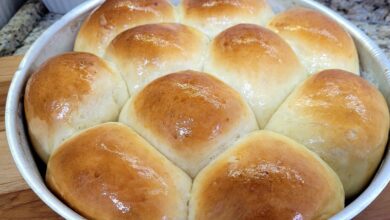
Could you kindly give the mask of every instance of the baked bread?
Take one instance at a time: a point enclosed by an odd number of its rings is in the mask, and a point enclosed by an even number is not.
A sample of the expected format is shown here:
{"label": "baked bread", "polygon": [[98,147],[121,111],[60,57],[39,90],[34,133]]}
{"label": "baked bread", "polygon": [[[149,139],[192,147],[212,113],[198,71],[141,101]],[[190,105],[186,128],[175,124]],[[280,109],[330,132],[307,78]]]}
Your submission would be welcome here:
{"label": "baked bread", "polygon": [[176,23],[161,23],[157,24],[149,24],[136,27],[123,32],[114,39],[109,46],[106,53],[105,58],[113,63],[121,73],[126,81],[131,94],[143,87],[144,85],[161,76],[174,72],[189,69],[200,71],[203,67],[205,56],[205,52],[208,42],[208,38],[202,33],[191,27]]}
{"label": "baked bread", "polygon": [[119,112],[129,96],[124,82],[119,74],[114,71],[104,60],[90,53],[78,52],[72,52],[59,55],[51,58],[40,66],[32,75],[28,81],[25,92],[24,103],[25,114],[31,141],[36,151],[42,159],[46,162],[54,148],[67,138],[76,132],[94,125],[109,121],[114,121],[118,119]]}
{"label": "baked bread", "polygon": [[285,41],[276,34],[271,31],[259,26],[251,24],[239,24],[224,31],[217,36],[211,43],[208,58],[205,64],[205,71],[210,73],[216,76],[237,90],[247,101],[255,113],[260,128],[263,128],[273,113],[295,86],[306,78],[306,72],[293,51]]}
{"label": "baked bread", "polygon": [[245,134],[257,129],[256,121],[252,111],[241,96],[227,85],[208,74],[192,71],[182,71],[184,72],[173,73],[154,80],[138,93],[131,97],[130,101],[125,105],[120,115],[119,121],[132,127],[168,158],[193,177],[217,155],[230,146],[233,141]]}
{"label": "baked bread", "polygon": [[72,137],[62,144],[53,154],[48,163],[46,176],[46,180],[51,189],[62,199],[88,219],[185,219],[187,215],[187,206],[191,185],[191,179],[181,170],[175,166],[135,132],[126,126],[116,123],[106,123],[86,130]]}
{"label": "baked bread", "polygon": [[265,26],[272,17],[273,16],[273,12],[266,0],[222,0],[182,0],[179,6],[179,18],[183,23],[197,28],[207,34],[208,36],[213,37],[225,29],[240,23],[251,23]]}
{"label": "baked bread", "polygon": [[344,208],[344,193],[342,185],[334,171],[313,153],[303,146],[286,137],[267,131],[256,131],[241,139],[225,152],[218,157],[198,174],[194,181],[191,194],[189,213],[189,220],[200,219],[205,220],[210,219],[214,220],[257,219],[314,219],[319,220],[328,219]]}
{"label": "baked bread", "polygon": [[278,34],[288,42],[294,50],[302,63],[310,74],[316,73],[326,69],[340,69],[354,73],[359,75],[359,61],[357,51],[352,38],[340,25],[330,18],[315,10],[304,8],[292,8],[275,16],[267,26]]}
{"label": "baked bread", "polygon": [[291,94],[272,117],[265,129],[285,135],[299,142],[315,152],[335,170],[343,183],[347,198],[351,198],[362,190],[371,179],[381,160],[387,141],[389,130],[389,111],[385,99],[377,89],[365,80],[351,73],[340,70],[327,70],[316,74],[308,79]]}
{"label": "baked bread", "polygon": [[[368,184],[379,164],[388,138],[389,126],[389,111],[384,98],[376,88],[359,76],[359,62],[356,48],[350,35],[335,21],[312,9],[294,8],[274,16],[266,0],[183,0],[176,6],[171,5],[171,0],[107,0],[86,18],[77,36],[74,50],[83,52],[66,53],[51,58],[35,71],[27,83],[24,99],[25,116],[32,144],[44,161],[49,160],[46,175],[47,184],[57,196],[86,218],[97,219],[328,219],[343,208],[345,195],[349,202]],[[191,176],[195,183],[191,192]]]}
{"label": "baked bread", "polygon": [[107,46],[117,35],[123,31],[136,26],[149,23],[170,22],[175,22],[176,19],[174,7],[170,4],[168,0],[108,0],[90,14],[83,23],[77,36],[74,49],[76,51],[81,51],[93,53],[99,56],[103,55]]}

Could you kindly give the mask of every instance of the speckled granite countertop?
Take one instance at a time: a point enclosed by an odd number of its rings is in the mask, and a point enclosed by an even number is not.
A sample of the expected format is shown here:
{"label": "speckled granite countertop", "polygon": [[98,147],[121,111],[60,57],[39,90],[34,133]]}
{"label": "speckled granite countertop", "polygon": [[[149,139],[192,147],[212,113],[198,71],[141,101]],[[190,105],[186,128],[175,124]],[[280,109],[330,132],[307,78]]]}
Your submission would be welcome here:
{"label": "speckled granite countertop", "polygon": [[27,52],[27,51],[34,42],[45,30],[63,16],[60,14],[48,13],[42,17],[40,21],[37,25],[29,34],[25,39],[23,42],[16,50],[13,54],[16,55],[23,54]]}
{"label": "speckled granite countertop", "polygon": [[379,45],[390,60],[390,0],[315,0],[326,5],[336,11],[349,20],[361,29]]}
{"label": "speckled granite countertop", "polygon": [[[0,56],[16,54],[24,54],[35,40],[52,24],[59,19],[61,15],[50,13],[49,14],[39,0],[29,0],[15,16],[11,20],[10,25],[6,25],[0,32]],[[382,48],[390,59],[390,0],[316,0],[337,11],[342,15],[351,21],[370,36]]]}
{"label": "speckled granite countertop", "polygon": [[39,23],[42,17],[47,11],[43,4],[38,0],[28,0],[17,12],[11,19],[0,31],[0,56],[11,55],[19,47],[24,44],[24,41],[28,35],[32,32],[34,27]]}

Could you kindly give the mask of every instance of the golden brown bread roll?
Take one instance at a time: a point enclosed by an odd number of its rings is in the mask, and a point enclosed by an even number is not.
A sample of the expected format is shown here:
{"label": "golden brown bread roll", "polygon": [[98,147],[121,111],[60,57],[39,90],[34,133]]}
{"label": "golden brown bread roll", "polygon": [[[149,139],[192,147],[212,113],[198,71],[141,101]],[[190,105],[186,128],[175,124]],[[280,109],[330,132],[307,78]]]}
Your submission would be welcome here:
{"label": "golden brown bread roll", "polygon": [[179,14],[181,21],[185,24],[196,27],[201,30],[209,36],[213,37],[225,29],[240,23],[251,23],[261,25],[266,25],[273,15],[272,9],[268,4],[266,0],[182,0],[179,6]]}
{"label": "golden brown bread roll", "polygon": [[371,178],[381,160],[388,137],[389,127],[389,111],[384,98],[378,90],[363,79],[351,73],[340,70],[327,70],[316,74],[309,78],[292,93],[272,117],[270,121],[265,128],[287,136],[299,142],[315,152],[335,170],[343,183],[347,198],[355,195],[361,191]]}
{"label": "golden brown bread roll", "polygon": [[[368,184],[379,164],[387,141],[390,120],[387,105],[382,95],[367,82],[344,70],[359,74],[358,54],[352,38],[337,22],[314,10],[296,7],[275,16],[266,0],[181,0],[179,7],[174,7],[169,0],[107,0],[87,17],[81,27],[74,46],[75,53],[67,53],[50,59],[33,74],[26,87],[25,100],[25,112],[31,140],[41,158],[48,163],[46,177],[47,184],[56,195],[77,212],[90,219],[328,219],[344,208],[345,194],[350,200]],[[185,172],[195,179],[191,194],[191,179]],[[309,73],[315,75],[304,82]],[[118,120],[124,124],[106,122]],[[261,127],[269,131],[254,131]]]}
{"label": "golden brown bread roll", "polygon": [[125,79],[128,85],[131,94],[153,80],[168,73],[189,69],[196,70],[201,70],[204,62],[204,55],[208,41],[207,37],[200,32],[191,27],[180,24],[172,23],[161,23],[157,24],[151,24],[139,26],[128,30],[117,36],[111,43],[107,50],[105,57],[113,63],[114,63]]}
{"label": "golden brown bread roll", "polygon": [[31,140],[35,149],[41,158],[46,162],[54,148],[58,146],[63,140],[78,131],[85,128],[104,122],[117,120],[120,110],[128,98],[128,94],[126,86],[119,73],[114,72],[106,62],[93,54],[76,52],[72,52],[59,55],[51,58],[40,66],[32,75],[27,83],[24,100],[24,105],[27,123]]}
{"label": "golden brown bread roll", "polygon": [[309,73],[313,74],[326,69],[341,69],[352,72],[359,75],[359,62],[356,48],[350,35],[342,27],[329,17],[314,10],[303,8],[292,8],[274,17],[269,24],[268,27],[277,33],[289,43]]}
{"label": "golden brown bread roll", "polygon": [[191,179],[181,170],[174,165],[131,129],[118,123],[107,123],[86,130],[72,137],[62,144],[53,154],[48,163],[46,176],[46,180],[51,189],[62,199],[85,217],[89,219],[187,219],[187,206],[191,185]]}
{"label": "golden brown bread roll", "polygon": [[123,31],[136,26],[149,23],[170,22],[176,21],[174,7],[170,4],[168,0],[107,0],[99,7],[89,15],[83,23],[76,39],[74,50],[93,53],[99,56],[103,55],[107,46],[114,37]]}
{"label": "golden brown bread roll", "polygon": [[263,127],[276,109],[297,84],[305,79],[306,73],[293,51],[283,39],[271,31],[259,26],[251,24],[241,24],[230,28],[219,34],[211,43],[209,53],[209,57],[205,64],[205,72],[208,72],[216,76],[240,92],[243,97],[245,97],[255,114],[260,127]]}
{"label": "golden brown bread roll", "polygon": [[339,179],[332,169],[316,155],[308,150],[303,146],[286,137],[267,131],[256,131],[241,139],[225,152],[219,156],[198,174],[194,181],[191,194],[189,213],[189,219],[213,220],[258,219],[314,219],[319,220],[328,219],[344,208],[344,193],[342,185]]}
{"label": "golden brown bread roll", "polygon": [[119,121],[132,127],[157,148],[161,152],[180,167],[194,177],[201,168],[208,164],[211,159],[226,149],[237,138],[258,128],[252,111],[238,93],[228,86],[210,75],[193,71],[182,71],[184,72],[173,73],[154,80],[138,93],[131,97],[130,101],[126,103],[120,115]]}

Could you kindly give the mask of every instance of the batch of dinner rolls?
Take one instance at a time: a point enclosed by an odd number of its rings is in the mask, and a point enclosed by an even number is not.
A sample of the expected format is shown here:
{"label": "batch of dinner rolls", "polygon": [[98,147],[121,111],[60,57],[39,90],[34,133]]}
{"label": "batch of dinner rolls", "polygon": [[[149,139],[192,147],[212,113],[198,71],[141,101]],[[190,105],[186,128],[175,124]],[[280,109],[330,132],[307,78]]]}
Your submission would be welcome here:
{"label": "batch of dinner rolls", "polygon": [[89,14],[83,23],[75,41],[74,52],[63,53],[48,59],[31,75],[25,90],[24,105],[30,140],[41,159],[47,163],[46,181],[50,189],[63,201],[81,215],[89,219],[189,219],[194,220],[237,219],[328,219],[343,209],[346,203],[361,193],[373,177],[383,155],[389,132],[389,112],[385,99],[378,89],[360,76],[358,54],[352,38],[344,29],[329,17],[308,8],[294,8],[275,14],[266,0],[182,0],[179,5],[174,5],[168,0],[108,0]]}

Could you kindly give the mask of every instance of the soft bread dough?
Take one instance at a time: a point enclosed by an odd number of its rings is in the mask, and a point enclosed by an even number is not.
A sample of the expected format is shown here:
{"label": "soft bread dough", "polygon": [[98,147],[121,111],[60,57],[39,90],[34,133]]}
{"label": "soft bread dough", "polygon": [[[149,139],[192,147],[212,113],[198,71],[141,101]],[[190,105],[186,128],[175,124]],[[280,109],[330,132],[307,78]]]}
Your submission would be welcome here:
{"label": "soft bread dough", "polygon": [[368,183],[375,172],[380,162],[387,142],[389,130],[389,111],[385,100],[381,93],[367,81],[360,77],[348,72],[340,70],[327,70],[316,74],[308,79],[291,94],[273,116],[265,128],[292,138],[315,152],[335,170],[343,183],[347,198],[350,198],[360,192]]}
{"label": "soft bread dough", "polygon": [[31,141],[35,149],[41,158],[46,162],[54,149],[67,138],[78,131],[105,122],[118,120],[119,113],[129,96],[127,90],[126,85],[119,73],[115,72],[107,62],[92,54],[81,52],[69,52],[53,57],[48,60],[37,69],[32,75],[27,83],[24,100],[24,108]]}
{"label": "soft bread dough", "polygon": [[289,45],[279,36],[266,28],[252,24],[239,24],[224,31],[214,38],[209,47],[209,54],[205,66],[205,71],[216,76],[237,90],[247,101],[255,113],[260,128],[263,128],[276,109],[293,89],[302,81],[306,78],[306,71]]}
{"label": "soft bread dough", "polygon": [[326,69],[340,69],[354,73],[359,75],[359,61],[357,51],[354,43],[349,33],[333,20],[327,16],[315,10],[304,8],[292,8],[275,16],[267,27],[274,31],[290,44],[296,53],[302,63],[311,75]]}
{"label": "soft bread dough", "polygon": [[51,189],[62,199],[88,219],[174,219],[183,220],[187,218],[187,205],[192,180],[181,170],[175,166],[141,137],[131,129],[119,123],[105,123],[81,132],[66,141],[55,151],[50,159],[47,167],[46,180]]}
{"label": "soft bread dough", "polygon": [[227,149],[234,140],[249,132],[257,129],[256,121],[253,113],[245,101],[237,92],[221,81],[208,74],[194,71],[184,71],[166,75],[153,81],[130,99],[121,112],[119,121],[128,125],[137,131],[173,162],[187,172],[193,177],[217,155]]}
{"label": "soft bread dough", "polygon": [[93,53],[99,56],[103,56],[108,45],[117,35],[123,31],[136,26],[144,24],[164,22],[175,22],[176,18],[174,6],[170,4],[170,0],[108,0],[95,10],[86,18],[81,27],[76,39],[74,49],[76,51],[81,51]]}
{"label": "soft bread dough", "polygon": [[344,208],[344,193],[342,185],[339,179],[332,169],[316,155],[303,146],[284,136],[268,131],[256,131],[241,139],[202,170],[195,179],[193,184],[190,203],[189,220],[202,220],[269,219],[279,220],[289,219],[309,219],[326,220]]}
{"label": "soft bread dough", "polygon": [[181,22],[188,25],[195,27],[207,34],[208,36],[213,37],[220,33],[222,31],[230,27],[240,23],[251,23],[265,26],[270,20],[274,14],[266,0],[182,0],[178,8],[178,15]]}
{"label": "soft bread dough", "polygon": [[201,71],[203,67],[206,50],[209,40],[204,34],[193,28],[188,26],[176,23],[160,23],[156,24],[149,24],[136,27],[123,32],[114,39],[109,46],[105,55],[106,59],[113,63],[126,81],[131,95],[149,83],[153,80],[169,73],[188,69]]}

